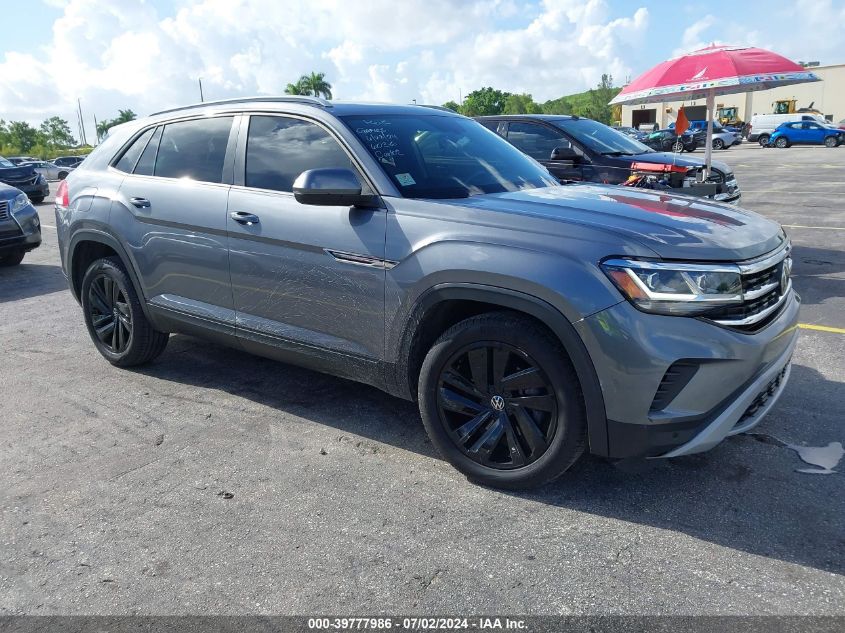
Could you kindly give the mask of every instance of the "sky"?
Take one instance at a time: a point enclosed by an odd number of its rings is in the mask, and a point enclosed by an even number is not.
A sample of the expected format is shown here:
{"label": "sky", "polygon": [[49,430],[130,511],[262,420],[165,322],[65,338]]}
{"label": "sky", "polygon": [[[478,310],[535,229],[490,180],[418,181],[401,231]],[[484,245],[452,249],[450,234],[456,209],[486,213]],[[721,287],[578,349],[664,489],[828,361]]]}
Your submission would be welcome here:
{"label": "sky", "polygon": [[337,99],[441,104],[488,85],[511,92],[529,93],[539,102],[594,87],[604,72],[612,75],[617,86],[667,58],[714,42],[763,46],[796,60],[845,63],[845,0],[712,0],[701,2],[631,0],[0,0],[4,36],[0,40],[0,120],[25,120],[35,124],[55,114],[67,119],[77,135],[76,102],[80,98],[89,140],[93,135],[93,121],[116,117],[118,109],[130,108],[140,115],[199,101],[198,78],[202,79],[205,100],[262,94],[279,94],[302,74],[313,71],[324,72]]}

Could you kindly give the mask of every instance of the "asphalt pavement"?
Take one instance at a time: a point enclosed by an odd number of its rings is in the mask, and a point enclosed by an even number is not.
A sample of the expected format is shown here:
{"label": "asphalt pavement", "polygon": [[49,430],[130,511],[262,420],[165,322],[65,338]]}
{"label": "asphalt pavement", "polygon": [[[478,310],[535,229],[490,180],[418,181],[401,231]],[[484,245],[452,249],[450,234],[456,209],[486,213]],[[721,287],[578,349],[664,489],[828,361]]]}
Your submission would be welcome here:
{"label": "asphalt pavement", "polygon": [[792,445],[824,446],[845,440],[845,148],[764,149],[748,144],[714,154],[734,168],[744,193],[742,205],[784,223],[794,242],[794,283],[803,300],[801,323],[823,329],[802,329],[788,390],[753,436],[736,436],[707,454],[651,463],[647,472],[627,473],[597,458],[585,458],[559,481],[532,493],[509,494],[472,485],[436,455],[426,437],[415,406],[362,385],[251,356],[185,336],[173,336],[165,353],[150,366],[126,371],[112,367],[95,351],[60,269],[51,199],[39,207],[45,242],[15,269],[0,269],[0,444],[0,614],[451,614],[486,613],[557,614],[845,614],[845,462],[831,475],[807,474]]}

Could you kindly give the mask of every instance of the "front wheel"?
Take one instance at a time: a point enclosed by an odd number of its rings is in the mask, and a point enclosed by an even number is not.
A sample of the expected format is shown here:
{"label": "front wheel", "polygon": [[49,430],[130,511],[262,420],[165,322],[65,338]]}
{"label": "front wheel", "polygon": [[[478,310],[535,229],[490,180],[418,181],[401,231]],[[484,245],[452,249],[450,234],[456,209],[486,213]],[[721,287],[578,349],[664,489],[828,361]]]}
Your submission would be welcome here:
{"label": "front wheel", "polygon": [[712,141],[712,148],[715,150],[721,150],[725,148],[725,145],[723,140],[717,138]]}
{"label": "front wheel", "polygon": [[30,198],[31,202],[35,204],[40,204],[44,202],[45,198],[44,196],[34,196]]}
{"label": "front wheel", "polygon": [[58,174],[58,180],[63,180],[67,177],[68,173],[69,172],[64,171],[60,171]]}
{"label": "front wheel", "polygon": [[453,326],[436,341],[424,360],[419,379],[419,405],[424,425],[433,443],[447,460],[472,481],[499,488],[516,489],[535,487],[552,480],[564,473],[583,453],[586,443],[586,419],[579,379],[561,343],[538,323],[513,313],[495,312],[469,318]]}
{"label": "front wheel", "polygon": [[125,367],[143,364],[152,360],[162,353],[170,335],[154,330],[146,318],[131,281],[120,259],[116,257],[98,259],[90,265],[83,278],[81,289],[82,306],[86,325],[92,340],[100,353],[113,365]]}
{"label": "front wheel", "polygon": [[789,145],[788,139],[784,137],[780,137],[775,140],[775,147],[780,148],[780,149],[787,148]]}
{"label": "front wheel", "polygon": [[832,148],[838,146],[838,141],[836,137],[832,136],[829,136],[824,139],[824,145],[829,148]]}
{"label": "front wheel", "polygon": [[767,135],[762,135],[758,138],[758,142],[761,147],[768,147],[769,141],[769,136]]}

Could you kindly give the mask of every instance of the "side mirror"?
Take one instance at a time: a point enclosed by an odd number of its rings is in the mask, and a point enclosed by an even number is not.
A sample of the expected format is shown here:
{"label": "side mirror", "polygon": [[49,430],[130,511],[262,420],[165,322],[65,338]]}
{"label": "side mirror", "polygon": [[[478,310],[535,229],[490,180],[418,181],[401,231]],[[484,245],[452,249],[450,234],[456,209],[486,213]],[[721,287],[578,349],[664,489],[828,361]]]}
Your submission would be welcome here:
{"label": "side mirror", "polygon": [[567,142],[563,145],[557,146],[552,150],[550,158],[551,161],[568,161],[579,162],[580,157],[569,142]]}
{"label": "side mirror", "polygon": [[302,204],[324,206],[345,206],[376,207],[380,205],[378,195],[362,193],[362,186],[357,176],[352,170],[345,168],[319,168],[305,171],[298,176],[293,184],[293,191],[295,199]]}

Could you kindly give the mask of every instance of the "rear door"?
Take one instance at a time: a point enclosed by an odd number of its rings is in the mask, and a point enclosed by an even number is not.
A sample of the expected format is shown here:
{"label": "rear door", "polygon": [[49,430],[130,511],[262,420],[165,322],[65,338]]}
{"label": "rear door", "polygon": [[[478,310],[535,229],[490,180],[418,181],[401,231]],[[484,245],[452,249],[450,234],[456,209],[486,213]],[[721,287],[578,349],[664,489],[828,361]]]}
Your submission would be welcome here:
{"label": "rear door", "polygon": [[386,209],[304,205],[295,200],[291,186],[298,175],[308,169],[338,167],[356,170],[365,189],[369,187],[348,149],[328,128],[312,120],[291,115],[255,114],[244,118],[239,136],[235,181],[229,199],[227,223],[231,277],[239,336],[247,350],[265,353],[274,347],[283,359],[284,353],[310,351],[318,356],[328,351],[366,360],[381,356],[383,348]]}
{"label": "rear door", "polygon": [[112,205],[110,223],[125,241],[126,250],[133,259],[149,303],[179,319],[193,322],[199,319],[229,334],[233,333],[234,313],[229,277],[226,229],[227,205],[234,155],[234,116],[190,118],[145,130],[112,167],[127,174]]}

